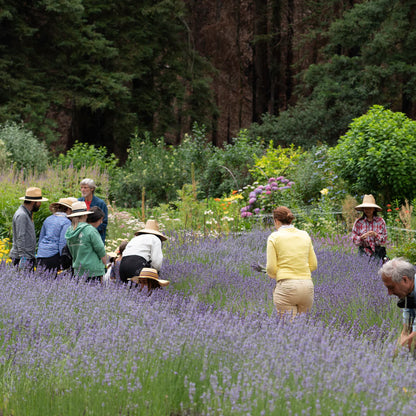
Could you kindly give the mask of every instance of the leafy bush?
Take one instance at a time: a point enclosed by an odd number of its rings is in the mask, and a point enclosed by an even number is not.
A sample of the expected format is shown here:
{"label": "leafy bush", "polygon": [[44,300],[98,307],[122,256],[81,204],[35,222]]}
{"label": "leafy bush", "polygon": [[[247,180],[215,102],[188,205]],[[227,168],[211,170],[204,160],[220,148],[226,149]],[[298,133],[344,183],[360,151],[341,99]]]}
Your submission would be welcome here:
{"label": "leafy bush", "polygon": [[204,126],[200,126],[196,123],[193,124],[192,134],[185,134],[182,142],[178,147],[178,152],[180,155],[181,162],[185,171],[185,179],[187,183],[191,183],[194,177],[199,182],[204,174],[209,160],[214,155],[214,146],[206,140],[206,129]]}
{"label": "leafy bush", "polygon": [[264,151],[262,142],[257,141],[253,141],[249,139],[247,130],[242,130],[232,144],[225,144],[223,149],[215,148],[207,164],[207,166],[200,181],[200,187],[206,197],[221,197],[224,195],[228,195],[233,191],[241,188],[246,184],[254,181],[250,173],[250,168],[254,165],[256,156],[259,157]]}
{"label": "leafy bush", "polygon": [[35,170],[42,172],[46,169],[48,162],[48,151],[45,144],[37,139],[32,132],[26,129],[23,124],[18,124],[14,122],[7,122],[0,126],[0,140],[4,142],[6,149],[8,153],[7,158],[14,163],[17,168],[29,172]]}
{"label": "leafy bush", "polygon": [[3,140],[0,140],[0,169],[2,169],[6,167],[8,163],[8,158],[10,157],[10,153],[8,152],[5,144]]}
{"label": "leafy bush", "polygon": [[107,171],[111,177],[114,174],[117,168],[118,160],[114,154],[109,154],[105,146],[96,147],[87,143],[83,143],[76,141],[73,147],[64,154],[60,154],[58,157],[57,163],[64,168],[72,167],[79,169],[85,166],[94,166],[99,168],[101,172]]}
{"label": "leafy bush", "polygon": [[186,171],[181,159],[179,150],[171,146],[166,146],[163,138],[157,139],[154,143],[149,134],[146,132],[142,138],[135,134],[131,141],[131,145],[128,151],[128,158],[125,165],[119,170],[112,183],[112,195],[119,206],[137,206],[141,204],[143,188],[145,192],[146,203],[152,206],[162,202],[168,202],[176,199],[177,189],[181,188],[185,181]]}
{"label": "leafy bush", "polygon": [[271,140],[265,154],[260,156],[261,157],[254,156],[255,163],[254,167],[250,171],[250,172],[255,181],[263,182],[266,177],[267,180],[272,177],[281,176],[281,175],[290,177],[292,172],[296,167],[296,165],[303,153],[304,153],[300,147],[296,148],[294,144],[292,144],[286,148],[282,148],[280,145],[276,148],[273,147],[273,141]]}
{"label": "leafy bush", "polygon": [[294,183],[293,189],[299,202],[305,205],[310,205],[322,198],[320,191],[325,188],[331,191],[331,198],[337,200],[340,204],[345,195],[342,182],[335,172],[328,155],[328,148],[325,144],[321,146],[313,148],[309,151],[302,154],[298,160],[296,166],[292,171],[290,178]]}
{"label": "leafy bush", "polygon": [[337,172],[348,184],[351,191],[360,195],[372,193],[383,202],[397,198],[403,201],[406,197],[409,201],[416,196],[415,188],[416,172],[412,167],[416,164],[416,122],[408,118],[405,114],[385,109],[381,106],[375,105],[364,115],[356,119],[351,123],[348,131],[340,140],[337,146],[331,150],[330,154],[336,165]]}

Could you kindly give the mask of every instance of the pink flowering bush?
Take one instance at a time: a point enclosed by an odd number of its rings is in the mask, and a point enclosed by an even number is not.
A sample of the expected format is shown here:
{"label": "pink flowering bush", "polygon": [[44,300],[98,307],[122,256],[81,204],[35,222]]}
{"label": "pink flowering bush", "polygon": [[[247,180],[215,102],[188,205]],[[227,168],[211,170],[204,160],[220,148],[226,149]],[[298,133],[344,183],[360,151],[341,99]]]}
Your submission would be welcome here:
{"label": "pink flowering bush", "polygon": [[266,185],[260,185],[256,182],[252,185],[246,186],[241,192],[247,203],[248,204],[241,209],[241,217],[244,218],[265,213],[269,213],[277,206],[286,203],[289,198],[288,191],[292,188],[293,182],[282,176],[269,179]]}

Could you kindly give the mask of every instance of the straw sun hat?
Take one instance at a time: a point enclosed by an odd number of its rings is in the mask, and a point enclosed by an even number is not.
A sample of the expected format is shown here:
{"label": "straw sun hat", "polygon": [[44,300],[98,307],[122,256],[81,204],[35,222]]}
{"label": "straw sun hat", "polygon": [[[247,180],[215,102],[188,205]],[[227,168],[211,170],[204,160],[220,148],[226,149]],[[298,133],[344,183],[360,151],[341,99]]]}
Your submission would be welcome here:
{"label": "straw sun hat", "polygon": [[41,189],[36,187],[30,187],[26,189],[26,195],[18,199],[30,202],[43,202],[48,201],[48,199],[42,197]]}
{"label": "straw sun hat", "polygon": [[364,195],[362,204],[356,206],[355,209],[358,211],[363,211],[364,208],[374,208],[378,211],[382,211],[382,208],[376,204],[375,199],[373,196],[374,195],[368,194],[370,195]]}
{"label": "straw sun hat", "polygon": [[55,210],[60,206],[63,206],[72,209],[72,205],[73,203],[71,199],[69,198],[60,198],[58,202],[51,203],[49,207],[50,211],[54,211]]}
{"label": "straw sun hat", "polygon": [[135,235],[137,236],[141,234],[153,234],[157,236],[163,241],[167,240],[167,237],[160,232],[159,227],[159,226],[156,220],[150,220],[146,221],[145,228],[136,232]]}
{"label": "straw sun hat", "polygon": [[137,284],[143,279],[149,279],[157,281],[160,285],[160,286],[164,287],[168,286],[170,282],[168,280],[164,280],[159,278],[157,270],[152,268],[143,268],[140,273],[139,276],[135,276],[128,279],[129,280]]}
{"label": "straw sun hat", "polygon": [[72,204],[72,213],[69,215],[67,215],[68,218],[73,217],[86,215],[92,213],[92,211],[88,211],[87,208],[86,203],[83,201],[77,201]]}

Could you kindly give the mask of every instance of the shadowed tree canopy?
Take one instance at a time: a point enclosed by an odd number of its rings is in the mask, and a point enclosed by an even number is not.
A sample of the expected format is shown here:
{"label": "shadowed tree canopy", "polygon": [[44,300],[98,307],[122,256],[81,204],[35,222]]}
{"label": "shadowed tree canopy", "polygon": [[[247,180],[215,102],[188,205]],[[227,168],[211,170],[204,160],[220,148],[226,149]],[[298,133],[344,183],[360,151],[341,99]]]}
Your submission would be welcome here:
{"label": "shadowed tree canopy", "polygon": [[43,0],[23,1],[0,1],[0,122],[23,119],[36,134],[52,142],[57,135],[53,128],[66,122],[72,124],[68,130],[72,136],[66,139],[69,143],[88,131],[92,142],[106,145],[113,149],[114,139],[120,148],[126,147],[124,142],[134,129],[151,131],[157,134],[172,132],[178,134],[182,125],[190,125],[195,119],[203,123],[215,110],[210,91],[209,64],[194,51],[187,26],[184,3],[179,0],[154,1],[146,0],[140,2],[125,0],[115,2],[107,0]]}
{"label": "shadowed tree canopy", "polygon": [[357,3],[323,31],[312,31],[311,37],[325,39],[321,50],[322,58],[297,76],[298,84],[295,93],[299,98],[295,105],[277,115],[263,117],[263,127],[257,125],[253,126],[253,132],[261,135],[263,131],[272,131],[273,138],[279,143],[295,142],[304,145],[311,145],[319,141],[334,144],[347,129],[350,122],[355,118],[366,112],[369,107],[375,104],[379,104],[396,111],[401,111],[413,119],[416,115],[416,50],[414,46],[416,38],[416,3],[411,0],[371,0]]}

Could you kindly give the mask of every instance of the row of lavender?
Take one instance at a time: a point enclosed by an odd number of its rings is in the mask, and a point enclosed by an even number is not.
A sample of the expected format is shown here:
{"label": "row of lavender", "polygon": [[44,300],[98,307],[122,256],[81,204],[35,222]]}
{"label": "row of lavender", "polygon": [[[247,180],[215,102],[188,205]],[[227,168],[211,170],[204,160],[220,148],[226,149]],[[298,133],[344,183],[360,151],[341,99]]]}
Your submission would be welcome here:
{"label": "row of lavender", "polygon": [[165,250],[167,257],[162,276],[171,280],[171,286],[150,296],[118,286],[103,287],[97,284],[86,284],[62,274],[55,280],[40,272],[27,275],[3,263],[0,267],[0,370],[1,411],[5,414],[21,415],[76,414],[256,415],[382,414],[393,415],[410,413],[416,404],[416,369],[413,360],[403,351],[393,358],[399,322],[397,308],[388,298],[377,276],[378,265],[356,256],[343,241],[336,241],[337,247],[344,245],[345,250],[333,249],[329,240],[314,241],[320,266],[315,274],[316,300],[312,314],[292,321],[278,320],[273,310],[271,295],[273,285],[264,274],[251,271],[251,263],[264,261],[266,231],[219,239],[200,239],[191,235],[173,235]]}

